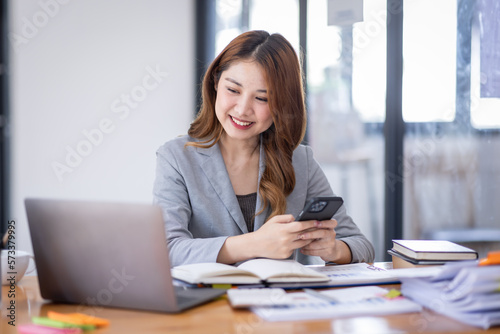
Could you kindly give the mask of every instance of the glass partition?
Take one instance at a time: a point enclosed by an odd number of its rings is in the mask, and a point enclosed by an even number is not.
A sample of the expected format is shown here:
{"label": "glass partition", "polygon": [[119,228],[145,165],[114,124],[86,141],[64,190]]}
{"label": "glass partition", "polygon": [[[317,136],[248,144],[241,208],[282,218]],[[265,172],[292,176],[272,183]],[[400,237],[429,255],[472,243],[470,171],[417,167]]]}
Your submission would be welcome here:
{"label": "glass partition", "polygon": [[499,80],[500,72],[495,75],[491,68],[500,65],[499,43],[491,40],[495,38],[486,34],[500,34],[498,14],[494,12],[493,3],[487,1],[449,0],[434,1],[408,0],[405,4],[404,27],[404,58],[403,113],[406,122],[419,122],[407,124],[404,156],[402,162],[405,178],[404,209],[404,237],[410,239],[430,238],[451,240],[478,250],[483,257],[488,250],[500,247],[500,209],[495,198],[500,198],[500,139],[498,135],[500,105],[498,96],[484,96],[484,84],[489,78],[489,88],[495,88],[494,79]]}
{"label": "glass partition", "polygon": [[373,243],[376,250],[377,260],[382,260],[385,252],[382,248],[384,157],[384,141],[380,125],[385,119],[386,23],[386,1],[373,0],[364,2],[362,21],[347,25],[328,25],[329,2],[325,0],[309,0],[308,5],[307,47],[308,71],[308,105],[309,119],[308,140],[314,151],[316,158],[325,172],[335,193],[344,198],[348,212],[364,233]]}
{"label": "glass partition", "polygon": [[[500,112],[500,45],[499,10],[495,3],[487,0],[406,0],[404,4],[403,39],[403,117],[406,127],[403,156],[398,158],[404,175],[403,223],[405,239],[443,238],[474,247],[484,254],[488,249],[500,247],[500,208],[494,200],[500,198]],[[338,25],[327,22],[329,7],[336,1],[320,0],[307,0],[307,96],[308,116],[307,144],[311,145],[335,192],[344,198],[349,212],[365,234],[373,241],[378,260],[383,260],[387,250],[383,249],[384,191],[384,143],[383,129],[386,116],[387,28],[387,0],[363,0],[363,18],[352,24]],[[217,53],[236,35],[248,29],[262,29],[283,34],[299,52],[299,0],[217,0]]]}

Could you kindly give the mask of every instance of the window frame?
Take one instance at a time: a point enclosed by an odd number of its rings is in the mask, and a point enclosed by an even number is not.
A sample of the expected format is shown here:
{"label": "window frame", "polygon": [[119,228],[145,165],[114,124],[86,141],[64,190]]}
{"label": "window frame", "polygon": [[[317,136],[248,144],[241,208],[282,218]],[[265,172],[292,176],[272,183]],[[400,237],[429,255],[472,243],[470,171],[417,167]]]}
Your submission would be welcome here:
{"label": "window frame", "polygon": [[[471,121],[470,103],[471,95],[470,91],[471,85],[470,70],[472,29],[475,0],[457,0],[457,17],[466,17],[467,24],[457,24],[458,31],[457,36],[456,103],[455,119],[450,122],[404,122],[402,111],[403,41],[403,23],[404,11],[403,0],[387,0],[387,39],[386,102],[386,117],[384,122],[364,122],[365,131],[366,135],[379,135],[383,134],[385,143],[384,175],[385,179],[384,200],[384,239],[383,244],[386,249],[392,248],[392,239],[403,238],[403,194],[404,176],[402,172],[400,157],[404,156],[404,137],[417,134],[421,136],[438,136],[456,133],[466,133],[476,136],[485,136],[500,135],[500,128],[494,128],[482,129],[473,127]],[[299,0],[299,41],[303,63],[305,87],[307,93],[307,53],[302,51],[307,50],[307,0]],[[250,0],[242,0],[245,7],[242,22],[249,22],[249,12]],[[198,35],[197,42],[212,43],[210,38],[200,39]],[[212,19],[197,20],[198,24],[208,22],[215,25]],[[197,13],[201,12],[199,8],[205,1],[197,0]],[[389,255],[385,253],[385,260],[389,260]],[[209,15],[209,11],[205,11],[203,15]],[[248,24],[241,30],[243,31],[248,28]],[[209,0],[215,4],[214,0]]]}

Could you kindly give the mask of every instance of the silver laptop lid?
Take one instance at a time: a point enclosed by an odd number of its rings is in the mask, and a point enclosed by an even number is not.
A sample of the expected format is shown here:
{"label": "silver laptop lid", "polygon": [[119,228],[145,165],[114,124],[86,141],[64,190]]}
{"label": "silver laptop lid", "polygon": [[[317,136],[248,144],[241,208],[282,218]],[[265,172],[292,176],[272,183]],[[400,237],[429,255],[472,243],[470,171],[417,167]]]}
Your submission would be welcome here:
{"label": "silver laptop lid", "polygon": [[161,209],[151,205],[39,199],[26,199],[25,202],[42,297],[53,301],[169,312],[179,311],[172,281]]}

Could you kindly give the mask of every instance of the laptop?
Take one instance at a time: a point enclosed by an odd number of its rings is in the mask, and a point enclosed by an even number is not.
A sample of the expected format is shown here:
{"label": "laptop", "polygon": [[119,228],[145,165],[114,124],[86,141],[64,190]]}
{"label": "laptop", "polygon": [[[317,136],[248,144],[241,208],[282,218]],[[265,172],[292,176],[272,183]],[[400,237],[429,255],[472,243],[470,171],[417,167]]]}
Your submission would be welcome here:
{"label": "laptop", "polygon": [[175,285],[171,275],[166,237],[161,209],[155,205],[29,198],[25,200],[27,214],[41,295],[45,299],[59,302],[174,313],[202,304],[224,294],[226,290],[207,288],[191,288]]}

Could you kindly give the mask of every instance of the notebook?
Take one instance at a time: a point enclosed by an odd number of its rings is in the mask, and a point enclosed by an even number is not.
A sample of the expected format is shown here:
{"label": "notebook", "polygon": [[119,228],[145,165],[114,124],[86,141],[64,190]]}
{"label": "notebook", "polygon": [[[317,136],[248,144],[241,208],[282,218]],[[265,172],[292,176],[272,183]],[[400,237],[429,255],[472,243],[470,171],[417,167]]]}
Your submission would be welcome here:
{"label": "notebook", "polygon": [[393,251],[415,260],[439,260],[443,261],[460,260],[476,260],[478,257],[478,253],[471,249],[449,241],[443,240],[399,240],[393,239]]}
{"label": "notebook", "polygon": [[71,303],[173,313],[179,312],[211,300],[225,293],[222,289],[201,288],[193,289],[173,285],[171,274],[165,232],[161,209],[157,206],[141,204],[94,202],[28,198],[25,202],[41,294],[43,298],[56,302]]}

